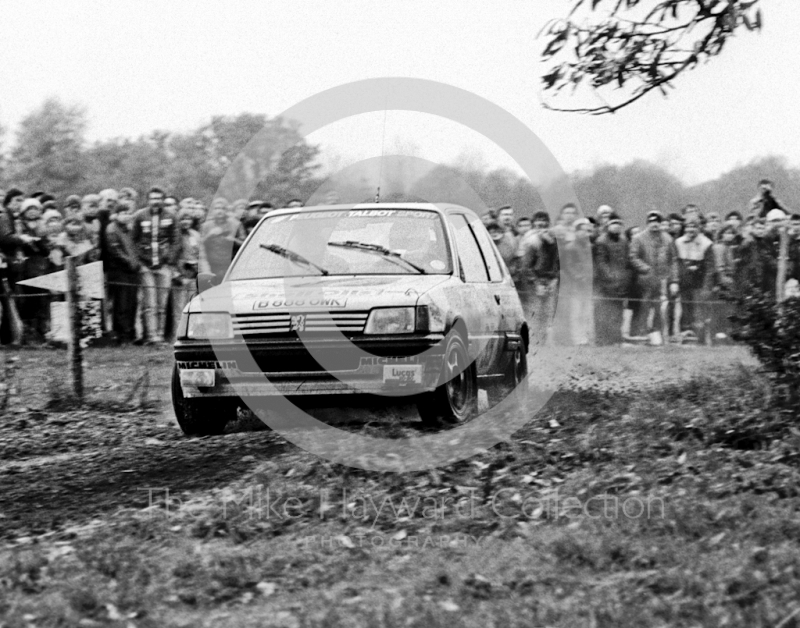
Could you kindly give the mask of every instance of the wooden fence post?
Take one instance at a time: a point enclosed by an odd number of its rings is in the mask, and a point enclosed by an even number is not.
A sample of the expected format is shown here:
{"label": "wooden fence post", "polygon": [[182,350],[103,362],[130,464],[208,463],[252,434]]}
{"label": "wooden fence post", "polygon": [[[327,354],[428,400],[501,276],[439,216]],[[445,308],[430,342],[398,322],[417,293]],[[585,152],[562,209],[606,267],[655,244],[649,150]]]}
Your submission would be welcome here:
{"label": "wooden fence post", "polygon": [[65,261],[66,265],[67,285],[67,300],[70,332],[68,350],[68,359],[70,366],[73,396],[79,403],[83,401],[83,365],[81,339],[81,329],[80,292],[79,279],[74,257],[68,256]]}
{"label": "wooden fence post", "polygon": [[776,283],[776,299],[779,304],[785,299],[785,289],[787,272],[788,256],[788,231],[786,225],[781,225],[779,233],[780,235],[780,241],[777,272]]}

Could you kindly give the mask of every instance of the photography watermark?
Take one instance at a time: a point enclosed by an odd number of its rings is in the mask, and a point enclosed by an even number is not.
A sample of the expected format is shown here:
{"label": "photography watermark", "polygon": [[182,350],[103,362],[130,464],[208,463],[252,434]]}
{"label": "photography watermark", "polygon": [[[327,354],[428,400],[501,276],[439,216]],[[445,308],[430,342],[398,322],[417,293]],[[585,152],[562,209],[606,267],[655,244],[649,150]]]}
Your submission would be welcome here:
{"label": "photography watermark", "polygon": [[618,495],[605,493],[584,497],[562,494],[558,488],[545,492],[502,488],[486,496],[476,488],[463,487],[458,495],[375,495],[362,491],[332,491],[325,489],[301,494],[281,493],[259,484],[241,490],[220,493],[212,502],[185,502],[167,487],[150,487],[139,489],[148,493],[148,512],[150,517],[176,517],[187,518],[214,516],[224,520],[238,518],[250,521],[273,522],[335,519],[377,529],[387,525],[394,526],[413,520],[435,522],[492,518],[521,520],[545,520],[553,522],[583,518],[613,520],[665,519],[666,505],[662,497],[653,495]]}
{"label": "photography watermark", "polygon": [[[466,459],[510,438],[553,394],[556,386],[542,387],[526,381],[498,404],[471,421],[446,430],[400,438],[384,438],[356,434],[339,429],[313,417],[285,397],[292,389],[278,388],[268,375],[258,381],[258,390],[237,378],[238,372],[260,373],[264,370],[247,343],[238,345],[211,339],[210,343],[220,364],[236,362],[239,372],[223,369],[238,397],[266,424],[294,444],[328,461],[369,470],[402,472],[429,469]],[[492,140],[514,159],[534,184],[551,215],[576,198],[567,176],[543,142],[524,123],[491,101],[459,88],[434,81],[408,78],[384,78],[359,81],[332,88],[310,97],[283,112],[279,117],[294,122],[300,138],[344,118],[368,112],[395,110],[422,112],[460,123]],[[325,343],[316,342],[306,329],[308,313],[287,311],[290,325],[302,343],[303,349],[335,379],[343,367],[343,357],[365,359],[377,357],[342,333],[341,317],[356,316],[345,309],[322,311],[314,321],[328,331]],[[263,158],[266,135],[256,134],[231,164],[218,189],[217,196],[227,198],[249,198],[259,182],[252,175],[252,164]],[[224,310],[234,314],[265,291],[250,281],[234,286],[228,281],[199,297],[196,305],[200,312],[217,313]],[[329,280],[323,272],[299,283],[285,278],[268,289],[289,298],[301,288],[308,302],[326,303],[332,289],[366,289],[363,281],[351,280],[352,286],[340,275]],[[464,317],[469,344],[500,330],[504,319],[499,310],[483,311],[482,318]],[[454,382],[471,366],[467,363],[452,364],[440,359],[442,372]],[[450,333],[434,346],[422,349],[421,358],[435,358],[443,353]],[[480,361],[497,348],[490,344],[469,351],[469,359]],[[404,287],[406,296],[426,292],[425,275],[416,275],[417,286]],[[356,384],[353,391],[394,397],[398,391],[360,390]],[[267,248],[276,254],[301,264],[307,263],[296,256]],[[563,317],[563,299],[558,299],[554,318]],[[265,313],[256,323],[278,325]],[[330,351],[333,342],[341,343],[338,351]],[[453,296],[457,299],[469,303],[468,296]],[[316,237],[312,228],[307,237]]]}

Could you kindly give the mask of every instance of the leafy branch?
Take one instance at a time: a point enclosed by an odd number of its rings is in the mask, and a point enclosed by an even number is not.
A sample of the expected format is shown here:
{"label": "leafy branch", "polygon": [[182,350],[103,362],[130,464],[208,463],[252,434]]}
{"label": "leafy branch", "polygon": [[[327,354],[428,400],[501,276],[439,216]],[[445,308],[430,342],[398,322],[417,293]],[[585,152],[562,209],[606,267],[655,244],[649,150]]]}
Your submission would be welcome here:
{"label": "leafy branch", "polygon": [[[552,64],[542,77],[544,93],[549,96],[558,96],[568,87],[573,95],[581,86],[586,87],[602,104],[585,107],[559,107],[546,100],[542,103],[547,109],[597,115],[615,112],[635,102],[656,89],[666,96],[678,75],[721,53],[728,39],[742,29],[752,31],[761,30],[762,16],[758,0],[660,0],[653,4],[653,0],[573,0],[572,8],[567,18],[550,21],[538,36],[547,40],[541,59]],[[605,93],[610,91],[624,93],[611,104]],[[605,15],[598,20],[595,15],[602,11]]]}

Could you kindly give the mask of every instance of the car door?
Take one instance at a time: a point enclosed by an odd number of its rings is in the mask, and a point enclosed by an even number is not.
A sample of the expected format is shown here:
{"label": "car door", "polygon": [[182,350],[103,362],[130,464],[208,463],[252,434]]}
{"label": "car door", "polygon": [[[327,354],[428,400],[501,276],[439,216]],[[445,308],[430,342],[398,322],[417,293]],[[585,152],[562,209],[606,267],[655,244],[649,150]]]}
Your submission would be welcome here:
{"label": "car door", "polygon": [[469,216],[461,212],[451,212],[448,216],[454,238],[463,285],[459,295],[459,307],[460,313],[467,326],[470,344],[470,356],[476,363],[478,375],[485,375],[497,361],[497,355],[500,345],[499,339],[500,329],[500,303],[495,297],[490,285],[488,268],[474,231],[470,224]]}
{"label": "car door", "polygon": [[505,342],[507,337],[517,339],[521,338],[520,334],[522,322],[524,318],[518,294],[509,272],[485,227],[478,218],[474,217],[469,223],[475,234],[489,272],[489,292],[499,306],[498,349],[497,361],[492,365],[492,371],[497,373],[504,372],[504,365],[501,357],[506,347]]}

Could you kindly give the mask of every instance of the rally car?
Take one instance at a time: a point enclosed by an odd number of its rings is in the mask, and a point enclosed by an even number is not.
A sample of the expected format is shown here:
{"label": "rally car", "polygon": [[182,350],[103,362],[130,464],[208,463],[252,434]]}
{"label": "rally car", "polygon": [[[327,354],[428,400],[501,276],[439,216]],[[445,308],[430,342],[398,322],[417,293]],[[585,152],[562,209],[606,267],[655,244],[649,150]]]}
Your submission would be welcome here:
{"label": "rally car", "polygon": [[272,396],[351,395],[412,398],[424,423],[464,422],[477,413],[478,386],[486,388],[495,399],[525,380],[527,373],[528,327],[510,274],[480,219],[472,210],[457,205],[425,203],[382,203],[353,205],[333,205],[276,210],[266,215],[249,235],[223,277],[198,276],[198,293],[185,308],[174,347],[175,363],[172,384],[173,404],[178,422],[186,434],[201,435],[221,433],[239,405]]}

